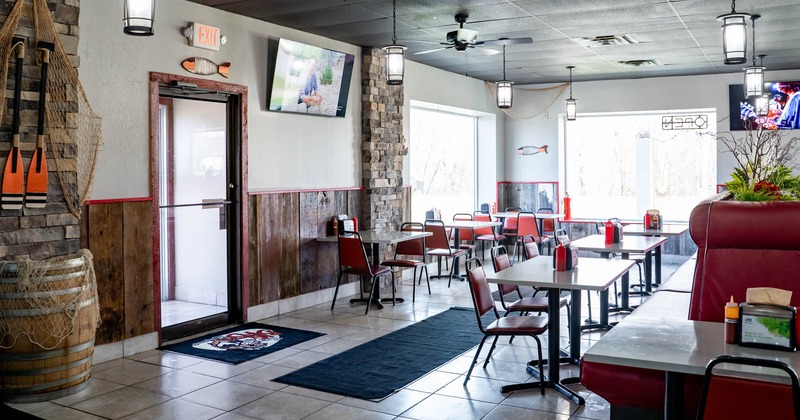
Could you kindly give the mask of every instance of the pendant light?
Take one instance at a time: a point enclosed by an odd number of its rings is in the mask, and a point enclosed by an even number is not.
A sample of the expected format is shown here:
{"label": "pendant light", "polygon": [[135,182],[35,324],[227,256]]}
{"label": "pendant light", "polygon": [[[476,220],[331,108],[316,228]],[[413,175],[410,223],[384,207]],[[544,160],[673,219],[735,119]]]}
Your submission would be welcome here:
{"label": "pendant light", "polygon": [[124,26],[123,30],[125,34],[136,36],[150,36],[154,34],[153,29],[155,6],[155,0],[124,0]]}
{"label": "pendant light", "polygon": [[512,88],[513,82],[506,80],[505,51],[505,45],[503,45],[503,80],[496,82],[496,96],[498,109],[508,109],[512,107],[513,97],[513,90]]}
{"label": "pendant light", "polygon": [[393,0],[393,28],[392,45],[386,46],[381,49],[385,52],[385,60],[386,58],[385,68],[387,80],[387,84],[392,85],[400,85],[403,83],[404,73],[404,52],[406,48],[405,46],[397,44],[396,29],[396,0]]}
{"label": "pendant light", "polygon": [[724,64],[741,64],[746,62],[746,20],[750,15],[746,13],[739,13],[735,11],[735,0],[732,0],[732,9],[730,13],[718,16],[717,20],[722,20],[723,40]]}
{"label": "pendant light", "polygon": [[[746,98],[763,96],[764,78],[764,71],[765,69],[763,65],[757,66],[756,63],[755,38],[755,22],[761,15],[755,14],[751,16],[752,23],[753,43],[752,66],[744,68],[744,89]],[[763,63],[763,56],[759,56],[762,58],[762,65]]]}
{"label": "pendant light", "polygon": [[569,79],[570,95],[568,99],[566,99],[566,113],[568,121],[572,121],[576,120],[577,106],[577,100],[572,98],[572,70],[576,66],[566,66],[569,70],[570,74]]}

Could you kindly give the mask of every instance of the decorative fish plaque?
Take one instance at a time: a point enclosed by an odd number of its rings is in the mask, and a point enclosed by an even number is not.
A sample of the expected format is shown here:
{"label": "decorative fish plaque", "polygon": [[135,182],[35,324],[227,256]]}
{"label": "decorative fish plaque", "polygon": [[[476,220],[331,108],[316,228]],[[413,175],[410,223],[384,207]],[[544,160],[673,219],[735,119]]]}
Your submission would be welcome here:
{"label": "decorative fish plaque", "polygon": [[191,73],[199,75],[210,75],[219,74],[224,77],[228,78],[230,63],[231,62],[226,62],[219,65],[205,58],[199,57],[192,57],[183,61],[181,64],[184,69]]}
{"label": "decorative fish plaque", "polygon": [[540,147],[532,146],[524,146],[517,149],[517,153],[521,155],[533,155],[541,153],[547,154],[548,144]]}

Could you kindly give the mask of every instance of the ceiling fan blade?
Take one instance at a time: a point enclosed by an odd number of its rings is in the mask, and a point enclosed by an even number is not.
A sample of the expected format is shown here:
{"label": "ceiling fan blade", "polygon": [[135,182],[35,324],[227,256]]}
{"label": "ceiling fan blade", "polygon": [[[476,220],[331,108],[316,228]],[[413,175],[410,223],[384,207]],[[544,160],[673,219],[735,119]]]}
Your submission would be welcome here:
{"label": "ceiling fan blade", "polygon": [[473,48],[475,52],[482,55],[489,56],[490,56],[502,53],[500,51],[487,48],[477,47],[479,48],[470,47]]}
{"label": "ceiling fan blade", "polygon": [[449,46],[451,47],[446,47],[434,49],[418,52],[412,53],[412,55],[420,55],[427,54],[443,50],[451,48],[453,48],[453,46]]}
{"label": "ceiling fan blade", "polygon": [[497,46],[517,44],[527,44],[533,42],[532,38],[528,37],[523,37],[519,38],[501,38],[494,40],[490,40],[482,42],[485,45]]}

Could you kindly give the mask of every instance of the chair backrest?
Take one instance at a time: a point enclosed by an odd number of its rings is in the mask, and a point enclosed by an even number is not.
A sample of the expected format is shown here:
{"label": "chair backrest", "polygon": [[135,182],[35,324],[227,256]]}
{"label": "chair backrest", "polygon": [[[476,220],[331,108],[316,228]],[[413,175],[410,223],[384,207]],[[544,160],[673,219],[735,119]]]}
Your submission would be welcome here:
{"label": "chair backrest", "polygon": [[[544,234],[556,231],[555,230],[555,220],[548,218],[543,218],[542,223],[542,228]],[[549,214],[554,214],[554,209],[546,207],[537,209],[536,213]]]}
{"label": "chair backrest", "polygon": [[527,236],[522,239],[525,256],[526,260],[536,257],[540,255],[538,245],[535,241],[532,236]]}
{"label": "chair backrest", "polygon": [[450,249],[450,245],[445,227],[443,222],[438,220],[426,220],[424,227],[426,231],[431,232],[432,236],[427,237],[426,244],[427,248],[440,249]]}
{"label": "chair backrest", "polygon": [[[425,236],[420,238],[397,243],[395,249],[395,258],[397,255],[418,256],[425,257],[426,240]],[[401,231],[414,232],[414,231],[423,232],[425,229],[423,223],[411,222],[406,222],[401,225],[400,229]]]}
{"label": "chair backrest", "polygon": [[477,318],[478,325],[481,331],[485,331],[481,318],[490,311],[494,311],[495,317],[499,319],[499,314],[496,309],[489,285],[486,279],[485,273],[479,259],[473,258],[467,262],[476,264],[468,271],[469,279],[469,285]]}
{"label": "chair backrest", "polygon": [[371,274],[371,268],[360,236],[357,232],[345,231],[340,231],[338,237],[339,262],[340,270],[344,267],[349,267],[368,270]]}
{"label": "chair backrest", "polygon": [[[495,272],[499,272],[512,266],[507,250],[504,246],[495,246],[490,251]],[[503,305],[505,306],[503,298],[506,295],[515,291],[522,296],[517,285],[498,283],[498,287]]]}
{"label": "chair backrest", "polygon": [[433,220],[435,219],[435,215],[433,210],[429,210],[425,212],[425,219],[428,220]]}
{"label": "chair backrest", "polygon": [[[488,235],[495,235],[494,227],[488,226],[490,227],[486,227],[473,229],[473,233],[475,236]],[[479,221],[492,221],[491,215],[487,213],[475,212],[472,220]]]}
{"label": "chair backrest", "polygon": [[490,207],[488,203],[481,203],[480,205],[480,209],[478,212],[485,214],[489,214],[490,210]]}
{"label": "chair backrest", "polygon": [[[504,219],[503,230],[504,232],[509,231],[517,231],[517,217],[510,215]],[[506,213],[520,213],[522,210],[518,207],[507,207],[505,210]]]}
{"label": "chair backrest", "polygon": [[[731,418],[796,419],[800,418],[800,388],[797,373],[788,365],[780,361],[723,355],[715,357],[707,364],[703,384],[697,416],[697,420]],[[791,385],[754,379],[724,375],[714,375],[713,370],[716,365],[722,363],[766,367],[783,370],[789,377]]]}
{"label": "chair backrest", "polygon": [[518,221],[517,226],[517,233],[518,237],[529,236],[533,236],[533,238],[538,238],[540,235],[537,220],[535,214],[528,212],[520,212],[517,216]]}
{"label": "chair backrest", "polygon": [[604,234],[605,232],[605,226],[604,222],[596,222],[595,225],[597,234]]}
{"label": "chair backrest", "polygon": [[568,234],[567,233],[565,229],[558,229],[554,232],[555,240],[557,245],[562,244],[561,238],[563,238],[567,240],[569,240]]}
{"label": "chair backrest", "polygon": [[[465,229],[461,228],[463,229],[459,229],[459,238],[462,242],[465,241],[472,243],[473,239],[473,229]],[[473,221],[473,215],[468,213],[456,213],[453,217],[452,221]],[[451,230],[451,238],[454,238],[454,231]]]}

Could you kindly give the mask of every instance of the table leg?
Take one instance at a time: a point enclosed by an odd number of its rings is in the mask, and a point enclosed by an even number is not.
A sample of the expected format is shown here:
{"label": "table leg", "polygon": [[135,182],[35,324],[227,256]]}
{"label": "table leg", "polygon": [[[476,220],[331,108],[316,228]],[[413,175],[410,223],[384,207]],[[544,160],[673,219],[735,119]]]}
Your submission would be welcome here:
{"label": "table leg", "polygon": [[[545,387],[555,389],[563,395],[577,404],[581,405],[585,404],[584,398],[564,385],[560,379],[560,363],[548,363],[547,374],[547,378],[540,378],[539,382],[516,384],[503,386],[500,391],[504,393],[520,390]],[[549,318],[548,327],[548,362],[553,361],[561,361],[560,338],[560,293],[558,289],[550,289],[548,292],[548,314]],[[529,372],[534,371],[538,371],[537,361],[530,361],[527,368]]]}
{"label": "table leg", "polygon": [[661,266],[662,250],[663,244],[656,247],[654,252],[655,258],[655,279],[654,286],[658,287],[661,283]]}
{"label": "table leg", "polygon": [[652,251],[647,251],[645,254],[645,261],[644,259],[645,265],[645,289],[648,294],[652,292],[653,277],[652,274],[653,269],[652,258]]}
{"label": "table leg", "polygon": [[666,371],[665,376],[665,383],[666,381],[665,392],[664,419],[667,420],[672,420],[683,419],[684,413],[684,374],[682,373]]}

